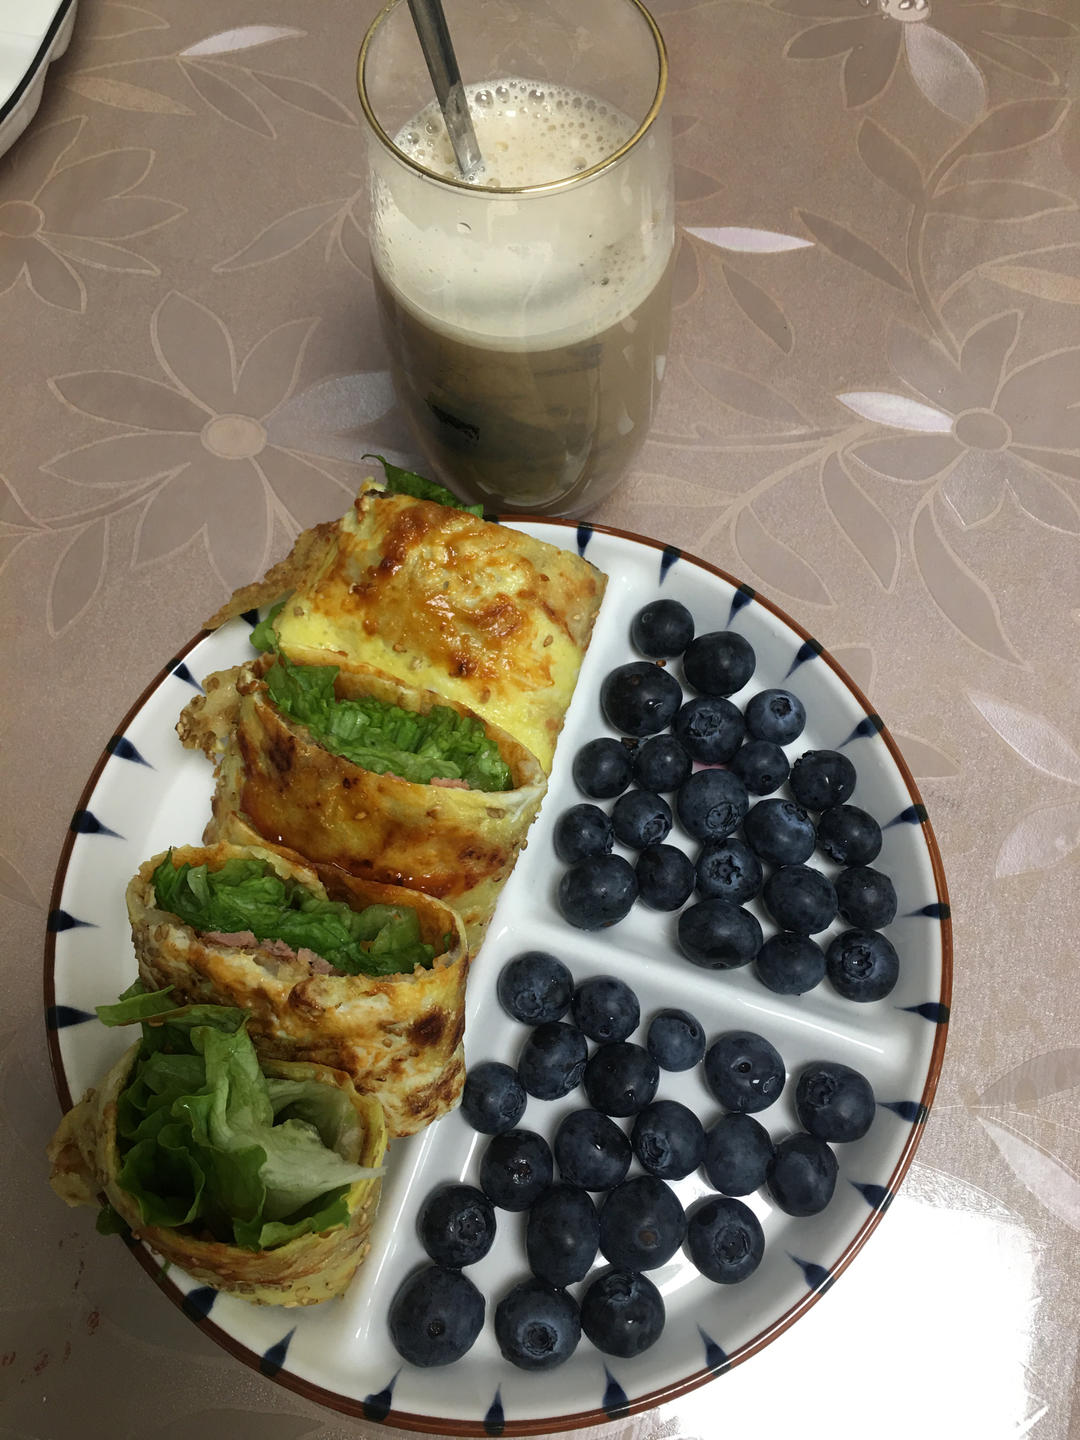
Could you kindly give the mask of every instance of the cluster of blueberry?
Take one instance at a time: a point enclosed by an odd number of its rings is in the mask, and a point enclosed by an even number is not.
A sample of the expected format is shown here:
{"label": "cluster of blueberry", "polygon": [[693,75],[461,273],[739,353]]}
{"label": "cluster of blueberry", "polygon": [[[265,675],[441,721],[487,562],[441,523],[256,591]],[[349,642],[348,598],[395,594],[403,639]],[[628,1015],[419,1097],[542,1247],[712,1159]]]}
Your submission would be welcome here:
{"label": "cluster of blueberry", "polygon": [[[564,810],[554,826],[554,848],[567,867],[558,884],[558,904],[565,919],[580,929],[600,929],[624,919],[637,899],[658,910],[678,911],[677,944],[689,961],[707,968],[724,969],[755,963],[757,978],[778,994],[801,994],[826,977],[840,994],[854,1001],[880,1000],[893,989],[900,971],[896,949],[880,930],[894,919],[898,900],[890,878],[870,865],[882,848],[881,828],[871,814],[849,803],[857,778],[849,757],[832,750],[806,750],[791,764],[783,747],[797,740],[806,725],[805,709],[798,697],[783,688],[758,691],[741,710],[729,697],[745,687],[757,667],[753,646],[735,631],[717,631],[695,637],[693,616],[680,602],[664,598],[637,612],[630,639],[647,660],[624,663],[605,676],[600,698],[605,719],[626,738],[600,737],[585,743],[573,760],[574,781],[589,800]],[[685,832],[701,845],[695,860],[667,841],[676,817]],[[758,895],[779,930],[766,940],[757,917],[744,906]],[[686,683],[698,693],[686,700],[678,679],[661,663],[680,656]],[[838,915],[849,926],[823,947],[810,937],[828,929]],[[816,851],[842,868],[833,878],[807,862]],[[638,854],[635,865],[614,850],[615,842]],[[614,800],[609,813],[595,801]],[[774,795],[786,783],[791,798]]]}
{"label": "cluster of blueberry", "polygon": [[[507,1013],[530,1028],[516,1068],[491,1060],[470,1068],[462,1100],[463,1115],[476,1130],[492,1136],[480,1160],[479,1185],[445,1185],[429,1193],[418,1216],[419,1237],[432,1262],[403,1282],[390,1307],[390,1333],[402,1357],[424,1367],[454,1362],[470,1348],[483,1326],[486,1301],[462,1269],[484,1258],[494,1241],[497,1209],[527,1213],[526,1255],[531,1275],[510,1290],[495,1307],[494,1333],[504,1359],[526,1370],[545,1370],[566,1361],[584,1335],[603,1352],[629,1359],[653,1345],[665,1325],[664,1299],[645,1272],[666,1264],[683,1245],[702,1275],[720,1284],[738,1283],[754,1272],[764,1255],[765,1235],[753,1210],[739,1198],[766,1186],[776,1207],[796,1217],[817,1214],[832,1198],[838,1166],[830,1145],[862,1138],[873,1120],[876,1102],[866,1077],[837,1062],[806,1065],[796,1083],[795,1107],[802,1130],[774,1144],[767,1129],[752,1117],[778,1100],[787,1080],[783,1059],[764,1037],[745,1031],[724,1032],[708,1044],[701,1023],[685,1010],[663,1009],[650,1019],[642,1045],[630,1040],[642,1019],[637,994],[617,976],[592,976],[575,985],[570,970],[553,955],[531,950],[508,962],[499,976],[498,997]],[[725,1112],[708,1130],[684,1103],[656,1098],[661,1070],[685,1071],[701,1064],[707,1088]],[[582,1084],[589,1106],[566,1113],[551,1141],[519,1125],[529,1097],[562,1099]],[[717,1193],[686,1212],[668,1181],[683,1179],[701,1167]],[[587,1278],[599,1252],[610,1264],[586,1284],[579,1303],[565,1288]],[[627,1178],[634,1157],[644,1172]],[[631,1120],[628,1133],[615,1120]]]}

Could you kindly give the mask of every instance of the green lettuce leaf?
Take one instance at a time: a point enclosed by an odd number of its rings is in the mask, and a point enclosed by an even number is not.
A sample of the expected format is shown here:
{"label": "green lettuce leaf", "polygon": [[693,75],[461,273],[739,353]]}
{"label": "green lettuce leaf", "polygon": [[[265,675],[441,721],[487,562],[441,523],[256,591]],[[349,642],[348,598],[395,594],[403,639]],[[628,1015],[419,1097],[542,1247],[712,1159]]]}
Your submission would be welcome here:
{"label": "green lettuce leaf", "polygon": [[137,982],[114,1004],[94,1007],[99,1018],[106,1026],[117,1026],[139,1022],[177,1009],[177,1003],[171,997],[172,985],[157,991],[147,991]]}
{"label": "green lettuce leaf", "polygon": [[411,971],[418,965],[430,969],[435,948],[422,940],[417,911],[407,907],[377,905],[354,911],[346,902],[319,898],[293,878],[281,878],[263,858],[233,858],[213,872],[206,866],[174,865],[170,853],[153,873],[157,904],[200,932],[240,933],[250,931],[259,940],[281,939],[294,950],[309,949],[344,974],[386,975]]}
{"label": "green lettuce leaf", "polygon": [[100,1209],[97,1216],[95,1227],[98,1233],[104,1235],[119,1235],[127,1240],[131,1235],[130,1226],[115,1209],[112,1205],[106,1203]]}
{"label": "green lettuce leaf", "polygon": [[[361,1140],[354,1112],[342,1093],[312,1081],[269,1080],[261,1071],[242,1012],[226,1007],[193,1006],[143,1024],[143,1042],[118,1107],[119,1183],[136,1200],[143,1223],[173,1228],[187,1226],[250,1249],[269,1248],[308,1232],[324,1230],[348,1221],[347,1194],[352,1183],[381,1173],[355,1163]],[[190,1023],[194,1011],[215,1011],[212,1023]]]}
{"label": "green lettuce leaf", "polygon": [[286,602],[287,595],[271,607],[266,616],[257,623],[253,628],[250,639],[253,647],[260,652],[272,652],[277,650],[278,644],[278,638],[275,626],[275,622]]}
{"label": "green lettuce leaf", "polygon": [[309,729],[314,740],[327,750],[373,773],[392,773],[415,783],[428,784],[435,778],[464,780],[472,790],[503,791],[512,787],[511,771],[479,720],[446,706],[435,706],[425,715],[370,697],[338,699],[333,688],[339,669],[331,665],[296,665],[281,653],[263,677],[269,696],[280,711]]}
{"label": "green lettuce leaf", "polygon": [[275,1121],[294,1119],[305,1121],[317,1131],[323,1143],[347,1159],[357,1161],[361,1152],[363,1135],[355,1110],[339,1088],[314,1081],[280,1080],[268,1076],[267,1085]]}
{"label": "green lettuce leaf", "polygon": [[427,500],[452,508],[456,508],[479,517],[483,516],[482,504],[466,505],[447,488],[416,473],[394,465],[379,454],[368,453],[361,458],[378,460],[385,472],[387,489],[393,493],[407,494],[415,498]]}

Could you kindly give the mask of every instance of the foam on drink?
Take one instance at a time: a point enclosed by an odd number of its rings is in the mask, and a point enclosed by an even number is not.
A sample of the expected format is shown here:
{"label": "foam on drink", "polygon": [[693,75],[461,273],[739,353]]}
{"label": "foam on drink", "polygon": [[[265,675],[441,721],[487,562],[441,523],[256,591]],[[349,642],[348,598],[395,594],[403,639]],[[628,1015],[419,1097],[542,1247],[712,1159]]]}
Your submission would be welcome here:
{"label": "foam on drink", "polygon": [[[637,128],[629,117],[597,98],[562,86],[511,77],[466,88],[485,169],[469,190],[403,183],[392,172],[375,182],[373,240],[376,264],[403,304],[451,336],[499,345],[563,345],[628,316],[657,283],[669,255],[656,241],[657,215],[633,211],[645,188],[626,172],[614,177],[604,172],[578,190],[544,197],[514,197],[499,192],[566,179],[600,164],[629,141]],[[402,127],[393,141],[402,153],[443,177],[460,178],[439,106],[433,102]],[[652,136],[646,138],[628,164],[647,169]]]}
{"label": "foam on drink", "polygon": [[[596,98],[570,88],[518,78],[508,78],[493,84],[476,84],[466,87],[466,95],[485,169],[474,183],[487,188],[507,189],[561,180],[599,164],[629,140],[636,128],[630,118]],[[398,133],[394,142],[398,149],[423,166],[448,179],[460,176],[440,109],[434,101]]]}

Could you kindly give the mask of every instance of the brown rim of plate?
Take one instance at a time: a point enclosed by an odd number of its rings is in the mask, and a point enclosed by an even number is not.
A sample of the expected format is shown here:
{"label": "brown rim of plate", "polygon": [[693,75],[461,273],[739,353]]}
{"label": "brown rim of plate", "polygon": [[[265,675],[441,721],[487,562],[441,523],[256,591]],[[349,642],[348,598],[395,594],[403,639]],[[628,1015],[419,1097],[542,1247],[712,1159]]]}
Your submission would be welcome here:
{"label": "brown rim of plate", "polygon": [[[885,1188],[886,1200],[874,1208],[835,1262],[828,1267],[828,1283],[817,1287],[728,1357],[722,1367],[703,1367],[677,1381],[632,1400],[614,1416],[601,1408],[546,1418],[504,1421],[502,1435],[539,1435],[619,1421],[677,1399],[756,1354],[804,1314],[853,1260],[882,1219],[910,1166],[923,1133],[941,1073],[949,1021],[938,1021],[926,1079],[919,1101],[921,1109]],[[448,1436],[486,1436],[482,1418],[473,1421],[449,1420],[390,1409],[375,1421],[365,1401],[340,1395],[282,1369],[270,1377],[289,1390],[336,1411],[377,1423],[428,1434]],[[938,903],[945,907],[938,923],[941,927],[941,987],[937,1002],[949,1008],[952,990],[952,929],[944,867],[929,818],[920,822],[931,863]],[[589,531],[637,543],[662,553],[674,547],[632,532],[586,521],[561,520],[539,515],[499,516],[499,523],[553,525],[576,531],[584,525]],[[205,1317],[194,1320],[199,1327],[234,1357],[263,1374],[262,1357]],[[127,712],[116,734],[122,734],[149,697],[193,648],[211,632],[201,631],[158,673]],[[130,1247],[137,1260],[173,1303],[183,1310],[185,1295],[168,1277],[144,1245]],[[46,1030],[54,1084],[64,1112],[74,1103],[63,1069],[57,1029]],[[914,804],[924,806],[918,786],[889,728],[883,724],[879,734],[896,765]],[[49,915],[58,910],[75,833],[68,827],[49,901]],[[818,654],[850,690],[867,715],[877,715],[867,697],[824,647]],[[55,1003],[54,970],[54,931],[46,932],[44,990],[46,1013]],[[815,647],[821,643],[772,601],[755,591],[752,598]],[[745,594],[748,587],[722,569],[680,548],[676,558],[687,560]],[[81,793],[76,809],[84,809],[112,752],[105,748]]]}

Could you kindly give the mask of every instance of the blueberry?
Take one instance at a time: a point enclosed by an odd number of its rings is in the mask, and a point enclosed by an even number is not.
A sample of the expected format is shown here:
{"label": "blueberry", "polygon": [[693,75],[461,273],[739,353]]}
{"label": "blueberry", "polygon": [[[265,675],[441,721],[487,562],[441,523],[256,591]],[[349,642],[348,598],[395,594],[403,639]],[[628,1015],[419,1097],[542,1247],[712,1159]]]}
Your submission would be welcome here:
{"label": "blueberry", "polygon": [[846,930],[832,940],[826,952],[826,972],[830,981],[839,994],[847,999],[860,1002],[869,1002],[882,999],[894,989],[899,975],[899,957],[891,942],[877,931]]}
{"label": "blueberry", "polygon": [[610,1116],[632,1116],[654,1099],[659,1082],[659,1068],[654,1058],[643,1047],[624,1040],[599,1046],[587,1062],[584,1078],[585,1092],[592,1106]]}
{"label": "blueberry", "polygon": [[738,633],[727,631],[717,631],[696,637],[685,650],[683,660],[684,674],[688,683],[703,694],[725,696],[738,692],[749,680],[756,669],[756,656],[751,644]]}
{"label": "blueberry", "polygon": [[749,964],[763,943],[760,923],[752,913],[722,899],[707,899],[690,906],[679,914],[677,925],[678,944],[684,955],[695,964],[710,969],[729,969]]}
{"label": "blueberry", "polygon": [[640,1016],[639,1002],[633,990],[622,980],[613,976],[594,976],[583,981],[576,988],[571,1007],[573,1018],[581,1032],[590,1039],[602,1043],[626,1040],[637,1027]]}
{"label": "blueberry", "polygon": [[861,1139],[867,1132],[875,1116],[875,1099],[871,1085],[861,1073],[839,1062],[821,1061],[808,1066],[801,1072],[796,1086],[795,1103],[798,1119],[808,1133],[821,1140],[834,1143],[844,1143]]}
{"label": "blueberry", "polygon": [[496,1206],[511,1211],[527,1210],[552,1182],[553,1164],[550,1149],[541,1135],[523,1129],[517,1129],[494,1136],[489,1142],[480,1161],[480,1186]]}
{"label": "blueberry", "polygon": [[561,1098],[568,1094],[580,1084],[588,1054],[588,1046],[584,1035],[573,1025],[560,1021],[534,1027],[526,1040],[518,1061],[518,1076],[524,1089],[536,1098],[550,1100]]}
{"label": "blueberry", "polygon": [[389,1305],[388,1320],[392,1342],[404,1359],[420,1367],[442,1366],[458,1360],[469,1350],[483,1326],[485,1302],[480,1290],[459,1270],[430,1265],[415,1272],[402,1282]]}
{"label": "blueberry", "polygon": [[752,1193],[765,1183],[767,1168],[775,1149],[767,1129],[747,1113],[733,1112],[720,1117],[705,1134],[704,1169],[711,1185],[723,1194],[738,1196]]}
{"label": "blueberry", "polygon": [[868,865],[879,855],[882,844],[882,831],[876,820],[865,811],[853,805],[843,804],[830,807],[820,814],[817,827],[817,844],[819,849],[832,860],[842,865]]}
{"label": "blueberry", "polygon": [[529,1211],[526,1232],[526,1251],[530,1267],[537,1278],[554,1287],[561,1287],[583,1279],[593,1264],[599,1243],[599,1222],[595,1206],[588,1193],[582,1188],[563,1183],[553,1185],[540,1196]]}
{"label": "blueberry", "polygon": [[770,1194],[778,1207],[790,1216],[805,1217],[819,1213],[828,1203],[834,1191],[838,1167],[836,1159],[828,1145],[823,1141],[803,1132],[798,1132],[781,1141],[768,1168],[767,1183]]}
{"label": "blueberry", "polygon": [[615,1268],[605,1272],[589,1285],[581,1303],[581,1322],[584,1333],[597,1349],[620,1358],[634,1358],[656,1342],[663,1330],[666,1318],[663,1300],[657,1288],[646,1276],[627,1269]]}
{"label": "blueberry", "polygon": [[759,859],[745,842],[737,838],[729,837],[722,840],[706,841],[699,854],[695,870],[697,891],[702,897],[725,900],[734,905],[740,905],[752,898],[760,891],[763,879],[763,870]]}
{"label": "blueberry", "polygon": [[533,1025],[558,1020],[568,1011],[574,988],[573,976],[567,967],[550,953],[530,949],[513,958],[502,967],[497,984],[497,993],[502,1008],[513,1018],[522,1023]]}
{"label": "blueberry", "polygon": [[621,856],[610,854],[589,857],[570,867],[561,878],[557,892],[559,908],[564,918],[577,928],[589,930],[604,928],[616,923],[629,913],[637,894],[637,881],[633,867]]}
{"label": "blueberry", "polygon": [[636,1271],[658,1268],[671,1259],[685,1238],[686,1220],[682,1205],[674,1193],[664,1181],[652,1175],[642,1175],[626,1180],[609,1192],[600,1209],[600,1250],[612,1264]]}
{"label": "blueberry", "polygon": [[775,688],[761,691],[751,697],[744,709],[748,733],[754,738],[780,745],[786,745],[797,739],[805,727],[806,715],[802,702],[790,691]]}
{"label": "blueberry", "polygon": [[657,910],[672,911],[680,908],[693,892],[696,876],[694,864],[678,847],[666,844],[649,845],[641,851],[635,868],[639,897],[643,903]]}
{"label": "blueberry", "polygon": [[649,1023],[645,1046],[661,1068],[674,1072],[687,1070],[699,1063],[704,1055],[706,1043],[705,1033],[699,1021],[687,1011],[669,1007],[658,1012]]}
{"label": "blueberry", "polygon": [[693,638],[695,628],[692,614],[686,606],[672,599],[661,599],[652,602],[641,609],[631,623],[631,641],[640,652],[652,659],[671,658],[682,654]]}
{"label": "blueberry", "polygon": [[759,800],[749,811],[745,818],[743,830],[746,841],[761,860],[774,865],[800,864],[812,855],[816,842],[815,828],[808,814],[800,805],[780,798]]}
{"label": "blueberry", "polygon": [[709,1046],[704,1059],[705,1080],[711,1093],[726,1110],[744,1113],[758,1113],[771,1105],[780,1097],[785,1081],[785,1069],[783,1060],[773,1045],[758,1033],[736,1030],[723,1033]]}
{"label": "blueberry", "polygon": [[745,722],[741,711],[730,700],[717,696],[698,696],[683,705],[674,717],[673,728],[676,737],[691,758],[705,764],[725,763],[735,755],[743,741],[745,730]]}
{"label": "blueberry", "polygon": [[787,780],[790,768],[788,760],[782,749],[774,743],[760,740],[751,740],[740,748],[731,759],[730,768],[743,782],[749,793],[760,796],[769,795]]}
{"label": "blueberry", "polygon": [[856,783],[856,769],[847,757],[837,752],[828,750],[812,751],[805,751],[795,762],[789,778],[790,787],[800,805],[809,810],[822,811],[845,802],[850,798]]}
{"label": "blueberry", "polygon": [[572,769],[573,778],[580,791],[592,799],[611,799],[622,793],[630,783],[632,762],[630,750],[620,741],[610,737],[599,737],[588,742],[580,748],[574,759]]}
{"label": "blueberry", "polygon": [[593,1109],[574,1110],[564,1118],[555,1134],[553,1149],[562,1179],[572,1185],[591,1191],[601,1191],[611,1189],[625,1178],[632,1156],[631,1144],[622,1129],[607,1115]]}
{"label": "blueberry", "polygon": [[721,769],[703,769],[691,775],[677,793],[676,806],[679,818],[685,829],[695,838],[701,840],[725,838],[734,832],[747,814],[749,798],[743,783],[729,771]]}
{"label": "blueberry", "polygon": [[557,857],[569,865],[591,856],[605,854],[612,850],[615,836],[612,820],[603,809],[592,803],[584,802],[571,806],[559,815],[553,830],[553,846]]}
{"label": "blueberry", "polygon": [[629,848],[641,850],[647,846],[663,842],[672,827],[672,813],[670,807],[662,797],[649,791],[634,789],[620,796],[613,806],[611,819],[616,839]]}
{"label": "blueberry", "polygon": [[890,924],[895,917],[897,906],[896,891],[890,878],[882,872],[867,866],[855,866],[842,871],[834,880],[839,913],[850,925],[858,929],[875,930]]}
{"label": "blueberry", "polygon": [[549,1370],[563,1363],[572,1355],[580,1339],[581,1323],[577,1304],[564,1290],[556,1289],[538,1279],[528,1279],[516,1285],[496,1306],[494,1322],[495,1338],[504,1359],[522,1369],[529,1371]]}
{"label": "blueberry", "polygon": [[769,937],[758,952],[756,959],[756,976],[768,988],[777,994],[798,995],[812,989],[824,978],[826,962],[824,953],[819,945],[806,936],[785,930]]}
{"label": "blueberry", "polygon": [[691,758],[677,738],[669,733],[652,736],[642,741],[633,755],[632,765],[633,777],[643,789],[659,793],[670,793],[678,789],[689,776],[692,770]]}
{"label": "blueberry", "polygon": [[506,1063],[487,1061],[470,1068],[467,1073],[461,1100],[462,1114],[471,1126],[482,1133],[495,1134],[514,1128],[524,1112],[527,1102],[526,1092],[515,1070]]}
{"label": "blueberry", "polygon": [[724,1197],[708,1198],[691,1213],[687,1227],[687,1246],[692,1260],[702,1274],[712,1281],[723,1284],[733,1284],[744,1280],[756,1270],[764,1254],[765,1243],[763,1230],[752,1210],[740,1200]]}
{"label": "blueberry", "polygon": [[669,726],[682,701],[682,692],[678,681],[667,671],[649,661],[635,661],[623,665],[610,672],[602,682],[600,696],[602,711],[610,724],[625,735],[639,738],[658,733]]}
{"label": "blueberry", "polygon": [[673,1100],[656,1100],[637,1113],[631,1132],[631,1145],[636,1157],[647,1172],[663,1179],[682,1179],[702,1164],[705,1143],[704,1130],[698,1117],[685,1105]]}
{"label": "blueberry", "polygon": [[826,929],[836,917],[837,909],[836,892],[832,883],[822,872],[806,865],[786,865],[774,871],[765,883],[763,894],[764,902],[771,916],[781,928],[800,934],[814,934]]}
{"label": "blueberry", "polygon": [[476,1263],[488,1253],[495,1238],[496,1224],[494,1208],[489,1198],[475,1187],[464,1184],[447,1184],[431,1192],[422,1204],[417,1221],[418,1234],[425,1251],[437,1264],[456,1269]]}

